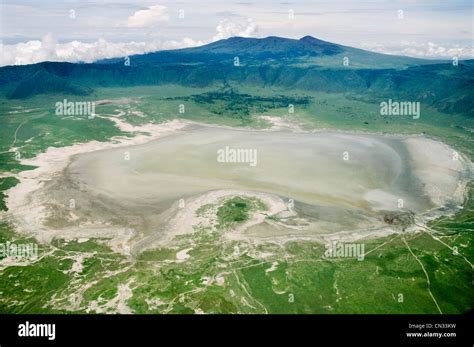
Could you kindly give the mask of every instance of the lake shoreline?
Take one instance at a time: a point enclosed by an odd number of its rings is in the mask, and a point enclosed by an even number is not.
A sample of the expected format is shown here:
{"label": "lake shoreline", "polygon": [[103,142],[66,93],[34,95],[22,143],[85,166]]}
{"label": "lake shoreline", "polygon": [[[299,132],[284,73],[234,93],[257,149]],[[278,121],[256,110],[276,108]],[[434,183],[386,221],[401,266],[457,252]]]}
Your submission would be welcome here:
{"label": "lake shoreline", "polygon": [[[37,166],[37,169],[20,172],[18,176],[20,183],[7,191],[8,218],[16,227],[17,232],[36,236],[39,241],[48,242],[62,234],[60,230],[53,232],[43,225],[47,215],[42,201],[34,196],[44,185],[44,184],[63,172],[76,156],[100,151],[104,151],[116,148],[126,148],[150,143],[178,133],[186,129],[190,126],[206,127],[239,131],[290,132],[315,133],[334,133],[342,135],[365,135],[378,136],[402,139],[418,139],[418,145],[410,144],[411,148],[420,148],[419,141],[432,141],[445,150],[452,150],[449,146],[442,142],[429,139],[422,135],[413,135],[397,134],[338,131],[333,129],[314,129],[309,131],[290,127],[285,128],[284,124],[280,123],[268,129],[240,128],[210,124],[205,124],[184,120],[175,120],[159,124],[147,124],[143,126],[134,126],[116,117],[106,117],[115,122],[116,126],[123,131],[137,133],[135,137],[115,137],[106,142],[93,141],[60,148],[50,147],[44,152],[31,159],[23,159],[20,164]],[[472,178],[472,163],[461,155],[466,167],[470,167],[470,179],[462,182],[456,191],[457,199],[462,202],[467,192],[465,187]],[[450,215],[456,213],[459,209],[444,210],[440,212],[438,207],[426,214],[428,218],[422,218],[423,222],[433,219],[446,214]],[[429,162],[437,162],[437,151],[428,152]],[[85,236],[78,232],[71,234],[75,237]],[[125,235],[119,235],[122,240]],[[427,164],[420,164],[421,168]],[[86,233],[86,237],[91,236]]]}

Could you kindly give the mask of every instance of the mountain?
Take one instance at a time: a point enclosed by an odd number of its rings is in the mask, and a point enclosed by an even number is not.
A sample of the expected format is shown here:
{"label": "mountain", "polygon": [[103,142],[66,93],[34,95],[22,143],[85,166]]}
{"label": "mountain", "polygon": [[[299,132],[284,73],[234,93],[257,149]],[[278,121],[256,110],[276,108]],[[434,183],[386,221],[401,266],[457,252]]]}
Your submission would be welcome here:
{"label": "mountain", "polygon": [[309,56],[334,55],[344,51],[342,46],[314,38],[310,36],[306,36],[298,40],[271,36],[266,38],[252,38],[234,37],[218,41],[199,47],[189,48],[182,51],[192,53],[210,53],[219,54],[242,55],[247,55],[257,57],[286,57]]}
{"label": "mountain", "polygon": [[[109,59],[90,64],[80,64],[48,62],[24,66],[11,66],[0,68],[0,93],[9,98],[24,98],[47,93],[82,95],[92,92],[94,88],[170,84],[197,87],[228,84],[257,86],[262,88],[274,86],[289,90],[316,91],[335,93],[362,93],[372,100],[383,98],[404,98],[408,100],[419,100],[444,112],[473,115],[474,85],[474,61],[461,61],[457,67],[448,62],[436,61],[380,54],[319,40],[308,35],[298,40],[275,37],[268,37],[262,39],[235,37],[215,42],[199,47],[130,56],[130,66],[124,65],[124,58]],[[235,66],[235,57],[239,57],[239,65]],[[348,64],[344,65],[344,58],[348,58]]]}
{"label": "mountain", "polygon": [[[306,36],[298,40],[271,36],[264,38],[254,38],[234,37],[217,41],[203,46],[167,51],[162,51],[140,55],[135,55],[130,57],[135,66],[141,65],[164,64],[175,62],[190,63],[205,63],[223,61],[231,61],[237,56],[241,63],[246,66],[259,65],[265,62],[275,64],[295,65],[308,64],[312,66],[331,67],[342,67],[345,57],[349,58],[349,66],[356,68],[371,68],[375,69],[388,68],[402,68],[414,65],[432,64],[433,61],[408,57],[396,56],[371,52],[320,40],[311,36]],[[112,63],[123,62],[123,58],[98,61],[101,63]]]}
{"label": "mountain", "polygon": [[25,98],[39,94],[48,94],[60,93],[78,95],[87,95],[91,93],[90,89],[74,85],[67,80],[56,75],[48,72],[44,69],[40,69],[34,73],[31,77],[27,77],[23,79],[18,83],[15,86],[7,95],[8,98],[17,99]]}

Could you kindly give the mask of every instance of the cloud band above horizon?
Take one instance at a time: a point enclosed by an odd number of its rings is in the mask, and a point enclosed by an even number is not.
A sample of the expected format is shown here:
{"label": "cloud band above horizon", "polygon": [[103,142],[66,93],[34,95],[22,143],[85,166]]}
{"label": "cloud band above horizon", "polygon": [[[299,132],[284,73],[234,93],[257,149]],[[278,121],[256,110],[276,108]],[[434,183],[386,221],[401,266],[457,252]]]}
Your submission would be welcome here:
{"label": "cloud band above horizon", "polygon": [[267,0],[244,3],[236,3],[227,1],[213,2],[203,2],[198,6],[192,2],[171,3],[143,1],[139,4],[121,0],[112,2],[91,0],[66,3],[56,0],[48,0],[35,5],[25,0],[4,0],[0,8],[2,21],[0,66],[27,64],[47,61],[91,62],[101,59],[127,56],[161,50],[197,46],[233,36],[254,37],[278,36],[296,38],[311,35],[328,41],[383,53],[428,58],[474,58],[474,50],[472,44],[472,3],[462,0],[454,0],[448,4],[432,0],[407,2],[382,0],[378,3],[352,0],[327,2],[323,1],[299,1],[289,4],[275,4]]}

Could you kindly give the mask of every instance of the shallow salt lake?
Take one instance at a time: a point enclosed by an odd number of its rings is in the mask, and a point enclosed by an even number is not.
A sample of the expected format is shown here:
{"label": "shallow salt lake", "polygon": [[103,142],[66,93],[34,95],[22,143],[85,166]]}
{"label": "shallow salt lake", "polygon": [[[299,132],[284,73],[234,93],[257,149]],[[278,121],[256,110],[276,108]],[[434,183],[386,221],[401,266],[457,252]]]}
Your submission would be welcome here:
{"label": "shallow salt lake", "polygon": [[[172,200],[217,189],[241,189],[268,192],[310,204],[336,205],[366,209],[377,208],[396,209],[398,199],[403,198],[409,208],[420,210],[430,207],[429,200],[423,194],[417,177],[412,173],[409,156],[401,139],[379,136],[338,134],[334,133],[294,133],[229,130],[218,128],[200,127],[147,144],[124,149],[107,150],[81,156],[69,167],[90,187],[121,199],[145,199]],[[218,162],[218,152],[226,148],[252,150],[256,155],[256,166],[251,162],[229,163]]]}
{"label": "shallow salt lake", "polygon": [[[212,191],[229,190],[265,193],[287,202],[294,201],[295,210],[308,226],[309,233],[322,233],[376,228],[382,224],[383,216],[388,211],[410,210],[420,215],[436,206],[430,192],[430,179],[436,182],[442,178],[444,194],[455,193],[458,167],[449,160],[451,153],[446,146],[424,138],[327,132],[302,133],[278,131],[240,130],[219,127],[192,125],[170,136],[142,145],[111,149],[77,155],[65,171],[63,177],[49,186],[49,192],[54,199],[66,199],[72,195],[78,203],[74,213],[82,220],[107,222],[133,227],[147,234],[166,227],[166,222],[174,215],[179,200],[188,201]],[[249,149],[255,155],[254,162],[222,162],[219,153],[226,150]],[[267,226],[255,226],[253,230],[263,230],[267,234],[285,234],[286,230],[274,230]],[[435,153],[422,153],[420,149],[427,152],[431,145]],[[421,174],[427,167],[431,175]]]}

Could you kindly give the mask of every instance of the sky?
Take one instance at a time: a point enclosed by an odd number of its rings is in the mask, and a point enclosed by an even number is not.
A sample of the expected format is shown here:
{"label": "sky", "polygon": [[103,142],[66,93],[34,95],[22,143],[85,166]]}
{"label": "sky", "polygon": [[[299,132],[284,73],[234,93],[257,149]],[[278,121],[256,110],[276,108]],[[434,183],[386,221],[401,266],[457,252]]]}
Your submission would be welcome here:
{"label": "sky", "polygon": [[472,0],[376,0],[289,1],[251,0],[229,1],[185,0],[181,1],[67,0],[0,0],[0,66],[33,63],[44,61],[80,61],[91,62],[98,59],[124,56],[160,50],[195,46],[234,36],[255,37],[278,36],[292,38],[300,38],[307,35],[332,42],[384,53],[429,58],[474,58],[474,12]]}

